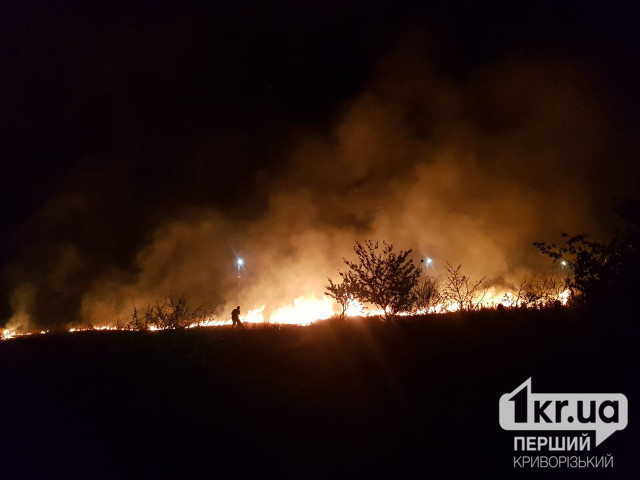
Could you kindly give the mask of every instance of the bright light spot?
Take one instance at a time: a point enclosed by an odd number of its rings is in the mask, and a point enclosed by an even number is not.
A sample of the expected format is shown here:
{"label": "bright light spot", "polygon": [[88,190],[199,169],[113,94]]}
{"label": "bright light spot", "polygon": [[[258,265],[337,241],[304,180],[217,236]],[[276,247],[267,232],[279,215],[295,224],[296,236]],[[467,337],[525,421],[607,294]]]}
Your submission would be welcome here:
{"label": "bright light spot", "polygon": [[269,322],[277,324],[287,324],[308,325],[318,320],[330,318],[334,313],[334,308],[333,303],[327,297],[320,300],[314,297],[308,297],[306,298],[301,296],[295,299],[291,305],[284,306],[276,310],[271,316]]}
{"label": "bright light spot", "polygon": [[561,264],[564,268],[567,264],[566,260],[562,260],[561,263]]}
{"label": "bright light spot", "polygon": [[432,264],[433,260],[429,257],[427,257],[426,262],[428,265]]}
{"label": "bright light spot", "polygon": [[364,316],[365,314],[364,306],[356,299],[350,299],[347,307],[345,312],[346,316]]}
{"label": "bright light spot", "polygon": [[2,329],[0,332],[0,339],[2,340],[6,340],[14,338],[18,335],[16,331],[12,329]]}
{"label": "bright light spot", "polygon": [[244,260],[242,258],[238,258],[237,263],[238,266],[242,266],[244,264]]}
{"label": "bright light spot", "polygon": [[241,316],[241,321],[247,323],[264,323],[264,319],[263,312],[265,308],[265,305],[263,305],[257,309],[249,310],[245,316]]}
{"label": "bright light spot", "polygon": [[567,304],[571,293],[569,289],[566,290],[559,294],[558,299],[559,300],[561,301],[562,305],[566,305]]}

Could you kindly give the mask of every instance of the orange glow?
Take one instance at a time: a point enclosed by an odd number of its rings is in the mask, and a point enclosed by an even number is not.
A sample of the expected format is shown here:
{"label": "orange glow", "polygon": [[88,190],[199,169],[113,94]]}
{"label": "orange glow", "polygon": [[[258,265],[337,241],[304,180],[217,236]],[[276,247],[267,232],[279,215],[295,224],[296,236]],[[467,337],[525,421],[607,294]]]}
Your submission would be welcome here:
{"label": "orange glow", "polygon": [[[274,324],[307,326],[317,321],[327,319],[340,313],[339,307],[328,298],[311,295],[297,297],[290,304],[282,305],[273,311],[270,318],[265,318],[264,313],[266,306],[262,305],[257,308],[249,310],[247,314],[241,317],[242,323],[253,324],[269,323]],[[475,308],[496,308],[499,304],[508,307],[513,307],[517,306],[510,293],[492,288],[488,293],[484,301]],[[350,301],[346,311],[346,316],[351,317],[363,316],[367,317],[383,315],[383,310],[367,308],[356,299]],[[403,316],[433,314],[440,314],[459,310],[459,304],[440,304],[432,307],[427,311],[423,310],[411,313],[407,312],[399,314]],[[211,327],[231,325],[231,319],[217,319],[212,316],[206,316],[190,324],[185,328]],[[34,334],[47,334],[48,330],[25,332],[20,329],[5,328],[0,331],[0,340],[8,340],[22,336],[26,336]],[[67,329],[71,333],[87,331],[118,330],[127,330],[126,326],[113,324],[94,326],[78,326]],[[565,305],[569,302],[570,291],[566,289],[555,298]],[[165,329],[156,325],[148,325],[147,331],[157,331]]]}
{"label": "orange glow", "polygon": [[293,304],[284,306],[275,311],[270,318],[270,323],[279,324],[287,324],[308,325],[318,320],[329,318],[335,314],[333,302],[326,298],[319,300],[315,297],[298,297],[293,302]]}

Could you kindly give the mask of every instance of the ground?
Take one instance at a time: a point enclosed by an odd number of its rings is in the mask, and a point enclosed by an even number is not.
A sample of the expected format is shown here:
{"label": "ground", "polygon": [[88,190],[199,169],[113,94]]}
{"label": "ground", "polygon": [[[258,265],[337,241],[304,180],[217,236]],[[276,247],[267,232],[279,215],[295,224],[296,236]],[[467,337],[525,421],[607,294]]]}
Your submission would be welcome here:
{"label": "ground", "polygon": [[2,478],[97,478],[222,476],[231,469],[237,476],[351,478],[367,476],[457,478],[513,477],[513,433],[502,431],[498,423],[498,398],[532,377],[535,392],[623,392],[629,399],[629,427],[609,437],[593,454],[614,454],[615,469],[604,472],[553,472],[562,477],[598,474],[603,478],[633,478],[639,442],[634,422],[637,393],[637,328],[604,319],[591,319],[562,308],[543,312],[482,312],[423,317],[385,324],[374,319],[327,322],[309,327],[265,327],[234,330],[225,327],[157,332],[90,332],[51,334],[0,342],[1,409],[0,452]]}

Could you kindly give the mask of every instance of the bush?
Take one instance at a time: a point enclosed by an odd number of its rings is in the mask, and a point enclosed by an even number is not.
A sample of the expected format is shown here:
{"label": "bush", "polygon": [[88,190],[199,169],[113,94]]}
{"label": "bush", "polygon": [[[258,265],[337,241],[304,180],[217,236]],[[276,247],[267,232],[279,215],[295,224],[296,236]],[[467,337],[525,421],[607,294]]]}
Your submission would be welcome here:
{"label": "bush", "polygon": [[562,263],[568,270],[567,286],[578,303],[598,309],[621,308],[631,306],[637,291],[637,274],[640,263],[638,233],[631,230],[606,243],[593,240],[585,234],[569,237],[563,232],[562,237],[567,239],[561,245],[534,242],[535,246],[544,254],[550,257],[554,263]]}
{"label": "bush", "polygon": [[513,307],[538,308],[551,306],[557,301],[561,301],[561,294],[567,290],[568,286],[567,279],[553,276],[536,276],[531,279],[526,277],[522,279],[519,283],[510,283],[506,285],[511,296],[506,295],[505,298]]}
{"label": "bush", "polygon": [[402,311],[410,311],[415,303],[415,288],[418,283],[421,273],[409,257],[411,250],[395,252],[393,245],[383,241],[381,246],[379,242],[368,240],[364,242],[356,241],[354,248],[358,260],[354,262],[344,259],[345,264],[350,268],[347,273],[339,272],[343,280],[339,290],[337,286],[332,288],[332,281],[327,288],[327,295],[334,297],[334,291],[340,294],[342,299],[344,292],[363,303],[374,305],[383,312],[383,316],[387,321]]}
{"label": "bush", "polygon": [[454,267],[448,260],[445,264],[446,278],[444,283],[442,292],[445,303],[451,306],[457,305],[459,310],[476,310],[480,307],[491,285],[484,277],[474,281],[462,272],[462,265],[460,264]]}
{"label": "bush", "polygon": [[171,296],[162,302],[156,301],[155,305],[148,305],[141,319],[134,304],[132,318],[128,325],[129,329],[134,330],[148,330],[153,328],[162,329],[169,329],[184,328],[205,317],[203,305],[191,310],[184,295],[175,299]]}
{"label": "bush", "polygon": [[431,277],[427,276],[421,280],[419,284],[414,289],[415,302],[414,303],[414,311],[428,313],[433,309],[443,302],[443,296],[438,277]]}

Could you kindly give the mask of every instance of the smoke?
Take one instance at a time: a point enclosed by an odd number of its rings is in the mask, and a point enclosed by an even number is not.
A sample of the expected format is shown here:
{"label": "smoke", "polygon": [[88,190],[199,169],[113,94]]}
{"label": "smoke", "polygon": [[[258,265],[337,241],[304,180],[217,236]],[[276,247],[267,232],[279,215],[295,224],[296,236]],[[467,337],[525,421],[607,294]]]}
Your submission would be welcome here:
{"label": "smoke", "polygon": [[[445,260],[463,264],[466,271],[501,282],[546,268],[544,260],[531,246],[532,240],[555,238],[560,231],[601,233],[609,227],[602,215],[611,200],[602,194],[621,182],[612,170],[603,170],[607,147],[612,141],[611,120],[592,80],[583,72],[563,63],[537,59],[510,59],[473,72],[466,78],[453,80],[433,69],[419,54],[406,50],[380,63],[375,79],[355,98],[339,109],[330,128],[292,134],[293,152],[269,176],[257,171],[252,182],[262,193],[253,199],[264,202],[255,218],[235,218],[218,206],[193,206],[159,221],[130,264],[115,266],[85,251],[82,256],[73,245],[50,249],[51,261],[44,272],[15,274],[21,266],[14,266],[12,278],[20,279],[12,292],[13,323],[30,318],[37,324],[47,324],[48,295],[37,297],[36,291],[54,292],[62,302],[72,296],[78,309],[67,317],[98,324],[129,316],[134,304],[139,307],[172,294],[185,294],[193,303],[219,307],[224,314],[239,303],[244,311],[266,305],[265,316],[300,297],[322,298],[326,277],[335,275],[357,239],[386,239],[402,249],[414,248],[415,258],[428,255],[435,260],[433,274],[439,274]],[[237,279],[236,256],[246,260]],[[78,272],[91,272],[84,281]],[[86,211],[82,221],[93,221]]]}

